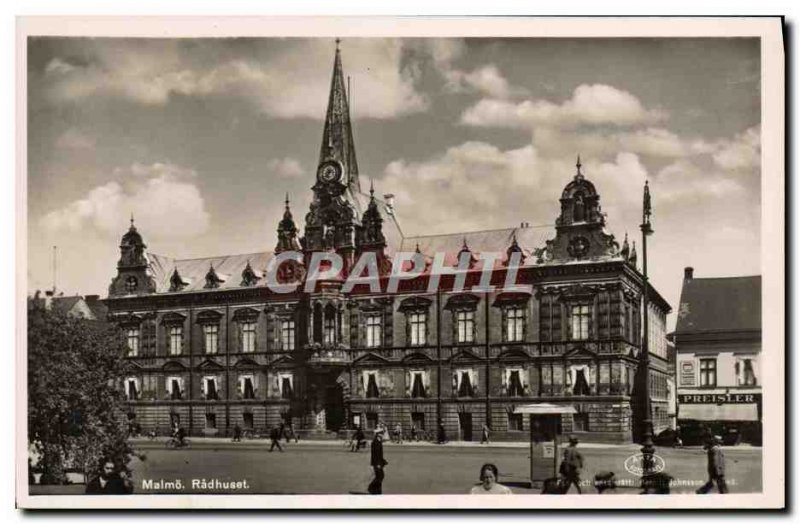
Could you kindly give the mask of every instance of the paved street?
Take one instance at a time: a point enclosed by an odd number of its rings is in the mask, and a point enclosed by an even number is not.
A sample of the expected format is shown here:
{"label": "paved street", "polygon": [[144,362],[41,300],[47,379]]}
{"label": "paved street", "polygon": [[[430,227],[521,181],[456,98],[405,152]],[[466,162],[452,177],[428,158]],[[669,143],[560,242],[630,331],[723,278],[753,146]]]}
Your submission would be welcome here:
{"label": "paved street", "polygon": [[[241,443],[219,440],[193,439],[191,449],[167,450],[162,442],[139,441],[136,448],[147,456],[145,461],[133,460],[136,493],[228,493],[289,494],[294,493],[333,494],[364,493],[371,476],[368,450],[355,454],[347,451],[342,442],[302,442],[285,446],[285,453],[269,452],[268,441],[245,441]],[[528,451],[523,444],[480,446],[474,443],[440,445],[426,444],[385,445],[385,455],[388,462],[383,492],[390,494],[465,494],[478,480],[479,467],[485,462],[494,462],[500,470],[500,481],[512,488],[515,493],[536,493],[527,487]],[[587,446],[582,448],[586,463],[583,479],[591,479],[597,471],[614,471],[622,483],[628,482],[631,488],[619,488],[617,493],[634,493],[639,479],[626,471],[623,465],[626,458],[638,451],[638,446]],[[732,493],[761,491],[761,448],[737,447],[724,449],[727,460],[728,483]],[[657,453],[665,460],[667,472],[680,482],[704,482],[706,461],[702,449],[676,449],[659,448]],[[192,479],[218,480],[222,482],[247,481],[247,487],[239,489],[204,489],[192,486]],[[142,488],[145,480],[181,481],[181,489]],[[698,484],[673,487],[673,493],[693,492]]]}

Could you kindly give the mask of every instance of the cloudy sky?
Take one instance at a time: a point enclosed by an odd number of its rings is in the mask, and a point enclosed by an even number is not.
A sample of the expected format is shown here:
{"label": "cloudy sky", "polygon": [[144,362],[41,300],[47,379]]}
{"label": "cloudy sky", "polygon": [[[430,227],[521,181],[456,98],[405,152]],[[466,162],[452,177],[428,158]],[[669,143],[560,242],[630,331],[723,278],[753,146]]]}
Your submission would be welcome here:
{"label": "cloudy sky", "polygon": [[[363,184],[371,177],[379,193],[394,193],[402,228],[407,235],[510,227],[525,221],[537,226],[554,224],[561,190],[573,176],[576,155],[580,152],[585,174],[598,188],[610,231],[621,239],[626,232],[638,239],[642,185],[649,179],[653,195],[655,235],[648,242],[652,282],[677,310],[683,266],[694,265],[696,277],[760,274],[760,53],[757,39],[346,39],[341,43],[344,73],[351,76],[355,140]],[[294,215],[301,222],[310,201],[335,46],[331,39],[171,39],[33,38],[28,46],[28,275],[30,291],[52,286],[52,246],[58,245],[58,287],[66,293],[104,294],[115,271],[119,242],[132,212],[151,252],[182,258],[272,250],[286,192],[292,195]]]}

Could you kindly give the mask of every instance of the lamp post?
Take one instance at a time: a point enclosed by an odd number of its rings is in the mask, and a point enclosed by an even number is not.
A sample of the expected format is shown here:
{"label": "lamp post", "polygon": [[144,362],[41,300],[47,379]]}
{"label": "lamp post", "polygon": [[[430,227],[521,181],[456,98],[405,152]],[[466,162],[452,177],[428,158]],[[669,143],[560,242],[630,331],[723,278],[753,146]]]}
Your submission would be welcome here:
{"label": "lamp post", "polygon": [[650,395],[650,370],[648,314],[649,304],[649,287],[647,267],[647,237],[653,233],[650,221],[651,213],[652,215],[649,187],[647,180],[644,187],[643,202],[643,219],[640,228],[642,232],[643,285],[643,329],[642,346],[640,356],[641,366],[644,370],[643,391],[643,408],[644,414],[641,452],[642,456],[643,484],[646,483],[653,470],[653,455],[655,450],[653,444],[653,430]]}

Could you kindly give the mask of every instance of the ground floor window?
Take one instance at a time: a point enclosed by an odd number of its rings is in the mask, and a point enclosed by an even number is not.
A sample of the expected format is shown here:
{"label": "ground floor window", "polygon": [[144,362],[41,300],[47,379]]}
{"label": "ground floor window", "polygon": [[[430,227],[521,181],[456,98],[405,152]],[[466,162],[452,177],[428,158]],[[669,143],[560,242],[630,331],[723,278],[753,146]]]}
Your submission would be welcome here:
{"label": "ground floor window", "polygon": [[575,413],[573,416],[573,431],[589,431],[589,413]]}
{"label": "ground floor window", "polygon": [[244,413],[243,416],[243,423],[244,429],[252,430],[254,426],[254,421],[253,414],[251,413]]}
{"label": "ground floor window", "polygon": [[425,430],[425,414],[421,412],[412,412],[411,415],[412,425],[418,430]]}
{"label": "ground floor window", "polygon": [[509,431],[523,431],[523,415],[520,413],[508,413],[508,427]]}
{"label": "ground floor window", "polygon": [[377,428],[378,420],[378,413],[366,413],[366,429],[373,430]]}
{"label": "ground floor window", "polygon": [[216,429],[217,427],[216,418],[216,414],[212,413],[207,413],[206,416],[206,429]]}

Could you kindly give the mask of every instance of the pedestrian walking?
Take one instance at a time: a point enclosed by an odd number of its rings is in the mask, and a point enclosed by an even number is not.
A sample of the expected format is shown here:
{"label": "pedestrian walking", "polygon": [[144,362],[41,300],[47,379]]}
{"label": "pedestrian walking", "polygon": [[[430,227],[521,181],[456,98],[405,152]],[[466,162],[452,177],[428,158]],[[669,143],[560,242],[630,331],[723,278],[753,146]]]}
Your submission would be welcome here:
{"label": "pedestrian walking", "polygon": [[284,452],[280,444],[280,439],[282,435],[282,431],[280,427],[274,426],[270,433],[271,444],[269,452],[272,452],[276,446],[280,452]]}
{"label": "pedestrian walking", "polygon": [[498,469],[493,463],[486,463],[481,467],[480,474],[480,479],[481,483],[470,490],[470,494],[512,494],[512,491],[507,487],[497,482],[499,475]]}
{"label": "pedestrian walking", "polygon": [[291,438],[294,438],[296,444],[298,442],[298,438],[295,432],[293,427],[293,423],[291,419],[289,419],[285,431],[285,435],[286,443],[289,443]]}
{"label": "pedestrian walking", "polygon": [[410,441],[417,441],[418,439],[418,435],[416,425],[412,423],[410,430]]}
{"label": "pedestrian walking", "polygon": [[383,432],[376,432],[371,447],[371,464],[374,473],[374,477],[368,488],[368,492],[371,494],[382,494],[382,484],[385,475],[384,468],[389,463],[385,460],[383,452]]}
{"label": "pedestrian walking", "polygon": [[233,437],[232,441],[235,442],[240,442],[241,440],[242,434],[242,430],[238,423],[235,423],[233,430]]}
{"label": "pedestrian walking", "polygon": [[402,437],[402,425],[398,422],[395,427],[394,432],[394,440],[398,443],[402,444],[403,440]]}
{"label": "pedestrian walking", "polygon": [[118,495],[131,494],[133,491],[133,484],[124,472],[117,473],[115,465],[113,461],[109,459],[105,459],[101,461],[101,468],[99,474],[92,479],[86,486],[85,493],[91,495]]}
{"label": "pedestrian walking", "polygon": [[490,430],[487,424],[484,424],[482,430],[482,435],[480,444],[483,444],[484,442],[488,445],[490,442],[489,438]]}
{"label": "pedestrian walking", "polygon": [[720,494],[729,493],[725,479],[725,460],[724,455],[721,449],[722,439],[720,436],[713,436],[706,445],[707,455],[707,468],[709,479],[706,483],[695,492],[701,494],[705,494],[709,492],[715,483]]}
{"label": "pedestrian walking", "polygon": [[567,493],[573,483],[580,495],[582,492],[580,486],[580,475],[584,465],[582,454],[578,451],[577,447],[579,440],[574,436],[570,436],[569,441],[569,446],[564,450],[563,457],[559,470],[562,480],[562,492]]}

